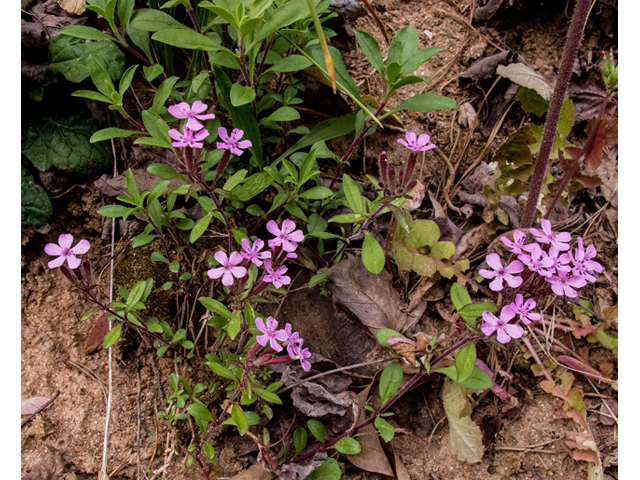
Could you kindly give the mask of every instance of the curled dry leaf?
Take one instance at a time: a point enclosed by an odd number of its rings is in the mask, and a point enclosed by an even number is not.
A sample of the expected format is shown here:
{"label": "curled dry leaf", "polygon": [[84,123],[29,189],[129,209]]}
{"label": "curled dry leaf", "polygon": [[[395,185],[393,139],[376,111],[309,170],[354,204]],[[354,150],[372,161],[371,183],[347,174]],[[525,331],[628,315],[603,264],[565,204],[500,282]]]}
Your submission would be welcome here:
{"label": "curled dry leaf", "polygon": [[51,400],[49,397],[32,397],[22,402],[21,407],[21,415],[31,415],[33,414],[44,405]]}
{"label": "curled dry leaf", "polygon": [[353,313],[374,335],[377,330],[383,328],[389,328],[401,332],[421,316],[426,308],[426,302],[422,302],[407,314],[404,310],[406,306],[392,286],[391,275],[385,270],[376,275],[368,271],[364,266],[360,258],[353,256],[347,256],[344,260],[330,269],[330,287],[333,302],[344,307]]}
{"label": "curled dry leaf", "polygon": [[84,11],[86,0],[57,0],[57,2],[60,6],[62,8],[68,12],[78,15],[82,14]]}

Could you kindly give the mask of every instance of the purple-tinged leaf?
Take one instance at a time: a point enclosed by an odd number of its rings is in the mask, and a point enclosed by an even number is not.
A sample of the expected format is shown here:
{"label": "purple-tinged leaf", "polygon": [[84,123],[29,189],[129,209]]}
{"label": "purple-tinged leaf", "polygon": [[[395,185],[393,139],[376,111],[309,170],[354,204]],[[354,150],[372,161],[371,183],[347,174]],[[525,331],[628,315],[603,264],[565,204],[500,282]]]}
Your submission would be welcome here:
{"label": "purple-tinged leaf", "polygon": [[44,405],[51,400],[49,397],[32,397],[22,402],[21,407],[21,415],[31,415],[33,414]]}

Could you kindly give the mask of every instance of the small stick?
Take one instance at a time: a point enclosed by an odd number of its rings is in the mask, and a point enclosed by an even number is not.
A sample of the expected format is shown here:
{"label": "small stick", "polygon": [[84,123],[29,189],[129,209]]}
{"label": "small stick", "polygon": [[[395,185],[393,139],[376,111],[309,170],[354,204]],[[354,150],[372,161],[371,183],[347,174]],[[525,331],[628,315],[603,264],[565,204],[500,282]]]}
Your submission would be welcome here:
{"label": "small stick", "polygon": [[446,419],[446,416],[445,416],[440,420],[439,420],[437,424],[434,427],[428,439],[428,442],[426,443],[430,443],[433,436],[437,428],[440,424],[442,421]]}
{"label": "small stick", "polygon": [[528,338],[526,337],[522,337],[522,340],[525,344],[529,350],[532,356],[536,362],[541,368],[543,373],[547,379],[553,382],[553,379],[540,359]]}
{"label": "small stick", "polygon": [[140,480],[140,475],[141,471],[140,466],[140,438],[141,416],[141,389],[140,366],[140,358],[139,355],[136,359],[137,367],[137,399],[136,403],[137,409],[137,427],[136,450],[137,472],[137,480]]}
{"label": "small stick", "polygon": [[21,429],[22,428],[29,422],[39,413],[46,408],[52,404],[55,399],[59,396],[60,392],[61,391],[57,391],[55,395],[46,403],[35,411],[33,414],[29,415],[26,419],[22,421],[21,425]]}

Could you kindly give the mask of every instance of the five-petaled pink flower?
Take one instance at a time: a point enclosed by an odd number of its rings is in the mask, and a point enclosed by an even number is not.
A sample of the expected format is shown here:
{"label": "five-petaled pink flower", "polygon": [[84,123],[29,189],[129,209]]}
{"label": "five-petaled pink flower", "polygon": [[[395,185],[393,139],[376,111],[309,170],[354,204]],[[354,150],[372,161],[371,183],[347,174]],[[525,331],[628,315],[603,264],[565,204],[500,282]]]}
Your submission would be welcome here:
{"label": "five-petaled pink flower", "polygon": [[513,236],[515,241],[511,241],[508,237],[504,236],[500,237],[503,243],[509,248],[511,252],[517,255],[523,253],[522,248],[526,239],[526,235],[522,232],[518,230],[515,230]]}
{"label": "five-petaled pink flower", "polygon": [[291,281],[290,277],[283,274],[288,270],[286,266],[282,266],[274,271],[270,259],[266,259],[264,262],[265,268],[269,274],[264,276],[264,282],[271,283],[273,284],[275,288],[279,288],[283,285],[289,285]]}
{"label": "five-petaled pink flower", "polygon": [[538,243],[535,243],[524,246],[523,248],[529,251],[530,255],[523,251],[517,258],[532,271],[537,273],[546,278],[553,274],[546,269],[553,265],[553,261],[541,248]]}
{"label": "five-petaled pink flower", "polygon": [[288,342],[287,349],[287,353],[289,354],[290,358],[295,359],[297,355],[294,350],[297,344],[303,341],[298,332],[292,332],[292,327],[290,323],[286,323],[285,327],[283,331],[285,332],[287,338],[284,340]]}
{"label": "five-petaled pink flower", "polygon": [[531,227],[530,231],[536,238],[539,243],[550,244],[555,247],[560,251],[565,251],[570,249],[568,242],[572,241],[570,232],[563,232],[556,234],[553,233],[551,226],[551,222],[547,219],[541,220],[542,231]]}
{"label": "five-petaled pink flower", "polygon": [[70,234],[61,234],[58,239],[58,244],[49,243],[43,248],[46,254],[58,257],[48,262],[47,266],[51,269],[62,266],[66,260],[70,269],[76,269],[82,261],[75,256],[86,253],[90,247],[90,243],[86,240],[83,239],[78,242],[75,247],[71,248],[73,241],[73,236]]}
{"label": "five-petaled pink flower", "polygon": [[294,345],[293,350],[295,356],[299,357],[302,366],[304,371],[307,372],[311,369],[311,364],[305,359],[310,357],[311,354],[308,348],[302,348],[304,340],[301,338],[299,343]]}
{"label": "five-petaled pink flower", "polygon": [[207,109],[207,105],[197,99],[190,108],[188,102],[182,102],[178,104],[167,107],[170,114],[179,119],[189,119],[185,125],[190,131],[197,131],[205,127],[196,120],[201,120],[214,119],[216,114],[201,114]]}
{"label": "five-petaled pink flower", "polygon": [[551,289],[552,287],[553,292],[560,296],[565,295],[571,298],[576,298],[578,295],[575,289],[583,287],[588,283],[582,276],[571,276],[566,272],[559,271],[557,276],[554,275],[546,278],[546,281],[552,284]]}
{"label": "five-petaled pink flower", "polygon": [[234,277],[239,279],[244,277],[247,273],[246,267],[236,266],[243,261],[243,259],[239,252],[232,252],[228,258],[224,251],[219,251],[214,254],[215,260],[219,262],[222,266],[208,270],[207,274],[209,278],[214,279],[222,278],[222,284],[225,286],[231,286],[234,281]]}
{"label": "five-petaled pink flower", "polygon": [[418,137],[416,133],[410,131],[406,133],[406,140],[402,138],[398,139],[398,143],[400,143],[406,147],[414,151],[425,151],[430,150],[436,148],[436,144],[430,143],[430,136],[425,133],[422,134]]}
{"label": "five-petaled pink flower", "polygon": [[264,334],[256,337],[256,342],[265,347],[269,343],[271,348],[277,352],[281,352],[284,348],[277,342],[287,340],[287,335],[284,330],[277,330],[278,322],[273,317],[268,316],[266,325],[261,317],[257,317],[255,323],[258,330]]}
{"label": "five-petaled pink flower", "polygon": [[514,302],[510,304],[511,309],[516,313],[520,315],[520,319],[523,323],[527,324],[531,323],[531,320],[540,320],[542,316],[538,313],[531,313],[531,310],[536,307],[536,303],[532,298],[524,302],[524,298],[522,294],[517,294]]}
{"label": "five-petaled pink flower", "polygon": [[262,260],[269,258],[271,258],[271,252],[269,251],[259,252],[264,246],[264,241],[260,239],[256,239],[252,247],[249,240],[244,237],[241,241],[242,248],[244,249],[244,252],[241,252],[242,257],[246,259],[250,259],[255,265],[259,267],[263,264]]}
{"label": "five-petaled pink flower", "polygon": [[215,146],[219,149],[230,149],[230,152],[238,156],[242,155],[244,149],[246,149],[252,146],[252,142],[249,140],[240,140],[244,133],[242,129],[234,128],[230,136],[227,133],[227,129],[223,127],[218,127],[218,133],[223,142],[217,142]]}
{"label": "five-petaled pink flower", "polygon": [[172,146],[177,147],[184,147],[188,146],[194,148],[203,148],[203,144],[201,141],[205,139],[209,134],[209,133],[205,128],[197,132],[193,131],[185,124],[183,128],[184,135],[174,128],[169,130],[168,132],[171,138],[177,141],[172,143]]}
{"label": "five-petaled pink flower", "polygon": [[294,252],[297,247],[297,243],[304,240],[304,233],[300,230],[295,230],[296,224],[292,221],[288,219],[284,219],[281,230],[273,219],[269,221],[266,226],[267,230],[276,237],[268,242],[270,248],[282,245],[282,248],[287,252]]}
{"label": "five-petaled pink flower", "polygon": [[489,336],[497,331],[497,338],[500,343],[505,344],[509,342],[511,338],[520,338],[525,333],[522,327],[518,325],[508,323],[515,315],[515,314],[510,305],[503,307],[499,319],[492,312],[485,311],[481,314],[485,322],[481,327],[481,331],[486,335]]}
{"label": "five-petaled pink flower", "polygon": [[503,268],[499,255],[496,253],[491,253],[486,258],[487,264],[494,270],[480,269],[478,274],[487,279],[494,279],[489,285],[490,289],[494,291],[500,291],[504,288],[503,279],[508,283],[510,287],[515,288],[519,287],[523,283],[523,278],[512,275],[523,271],[523,266],[521,262],[517,260],[514,261],[507,266]]}

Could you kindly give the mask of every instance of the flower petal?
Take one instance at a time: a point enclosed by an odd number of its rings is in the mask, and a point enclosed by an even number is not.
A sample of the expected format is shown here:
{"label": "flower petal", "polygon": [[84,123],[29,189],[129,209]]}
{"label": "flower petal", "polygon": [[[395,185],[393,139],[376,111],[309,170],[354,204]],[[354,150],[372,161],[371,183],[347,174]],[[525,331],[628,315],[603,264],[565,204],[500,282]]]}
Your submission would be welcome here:
{"label": "flower petal", "polygon": [[500,256],[496,253],[492,253],[488,255],[487,254],[486,260],[488,265],[495,270],[499,270],[503,268],[501,263]]}
{"label": "flower petal", "polygon": [[71,249],[72,253],[75,255],[83,254],[87,252],[90,248],[90,244],[87,240],[83,239],[81,240],[80,240],[76,246]]}
{"label": "flower petal", "polygon": [[57,268],[63,265],[66,259],[66,257],[62,255],[61,255],[56,258],[48,262],[47,266],[51,269]]}
{"label": "flower petal", "polygon": [[217,268],[209,269],[207,272],[208,277],[211,279],[217,279],[221,277],[225,271],[225,267],[219,267]]}
{"label": "flower petal", "polygon": [[73,236],[70,234],[61,234],[58,239],[58,245],[63,249],[69,249],[71,246],[73,242]]}
{"label": "flower petal", "polygon": [[63,249],[57,244],[52,243],[48,243],[44,248],[45,253],[52,256],[56,256],[63,255]]}
{"label": "flower petal", "polygon": [[76,257],[74,257],[76,256],[72,254],[67,257],[67,261],[70,269],[75,269],[79,267],[81,263],[81,260]]}
{"label": "flower petal", "polygon": [[273,220],[271,220],[267,223],[266,227],[269,232],[273,235],[277,237],[280,235],[281,231],[278,227],[277,223]]}

